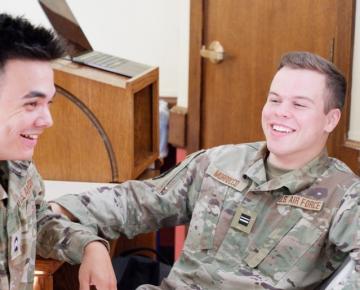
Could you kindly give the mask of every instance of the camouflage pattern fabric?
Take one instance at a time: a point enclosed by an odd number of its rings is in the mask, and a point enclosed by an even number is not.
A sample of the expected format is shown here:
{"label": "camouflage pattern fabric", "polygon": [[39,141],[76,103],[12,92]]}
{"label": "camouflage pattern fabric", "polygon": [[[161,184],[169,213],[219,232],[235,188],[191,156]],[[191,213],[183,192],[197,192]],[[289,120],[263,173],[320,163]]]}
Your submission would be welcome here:
{"label": "camouflage pattern fabric", "polygon": [[27,161],[9,161],[1,163],[1,175],[8,176],[8,187],[6,191],[1,185],[0,188],[0,290],[32,290],[33,286],[36,250],[40,255],[66,261],[70,263],[80,263],[84,246],[91,241],[99,239],[95,234],[81,225],[73,223],[57,214],[52,213],[44,199],[44,189],[42,181],[33,164]]}
{"label": "camouflage pattern fabric", "polygon": [[290,171],[267,182],[264,161],[268,153],[264,142],[250,144],[228,145],[194,153],[170,172],[159,177],[144,181],[129,181],[110,189],[104,187],[77,195],[64,196],[56,201],[79,219],[82,224],[111,239],[124,235],[130,238],[140,233],[157,230],[161,227],[189,224],[189,229],[181,257],[174,265],[170,274],[159,287],[147,285],[138,288],[143,290],[150,289],[221,289],[225,290],[242,289],[315,289],[340,266],[349,252],[358,265],[354,275],[338,289],[359,289],[360,248],[359,241],[359,206],[360,179],[343,163],[327,156],[326,151],[299,170]]}

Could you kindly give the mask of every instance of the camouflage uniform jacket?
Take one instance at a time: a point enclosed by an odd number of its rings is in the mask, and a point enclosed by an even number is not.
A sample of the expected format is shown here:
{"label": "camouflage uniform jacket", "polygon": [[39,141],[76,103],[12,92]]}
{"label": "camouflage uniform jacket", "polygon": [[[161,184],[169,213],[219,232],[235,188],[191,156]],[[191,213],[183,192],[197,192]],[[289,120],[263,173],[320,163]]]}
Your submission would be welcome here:
{"label": "camouflage uniform jacket", "polygon": [[[145,285],[138,289],[279,289],[314,289],[340,265],[350,251],[359,260],[359,204],[360,180],[340,161],[328,157],[326,151],[299,170],[294,170],[267,182],[263,159],[268,153],[264,142],[238,145],[227,145],[194,153],[169,173],[151,180],[126,182],[111,189],[101,188],[78,195],[65,196],[57,201],[75,215],[81,223],[95,229],[108,238],[116,238],[120,233],[130,237],[162,227],[189,223],[189,229],[181,257],[174,265],[169,277],[165,279],[160,287]],[[348,289],[358,289],[356,275]]]}
{"label": "camouflage uniform jacket", "polygon": [[73,223],[52,212],[44,200],[44,189],[42,181],[33,164],[28,161],[10,161],[2,162],[1,175],[8,176],[8,186],[6,190],[0,185],[0,290],[33,290],[35,260],[36,252],[45,257],[50,257],[66,261],[70,263],[80,263],[84,246],[91,241],[99,239],[96,235],[81,225]]}

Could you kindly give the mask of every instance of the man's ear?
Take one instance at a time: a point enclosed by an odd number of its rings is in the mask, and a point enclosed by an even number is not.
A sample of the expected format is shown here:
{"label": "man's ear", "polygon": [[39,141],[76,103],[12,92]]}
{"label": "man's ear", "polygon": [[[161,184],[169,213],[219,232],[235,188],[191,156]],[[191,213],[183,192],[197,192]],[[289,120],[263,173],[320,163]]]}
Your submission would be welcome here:
{"label": "man's ear", "polygon": [[329,111],[326,116],[327,120],[327,122],[324,129],[325,132],[330,133],[333,131],[339,122],[341,116],[341,112],[339,108],[334,108]]}

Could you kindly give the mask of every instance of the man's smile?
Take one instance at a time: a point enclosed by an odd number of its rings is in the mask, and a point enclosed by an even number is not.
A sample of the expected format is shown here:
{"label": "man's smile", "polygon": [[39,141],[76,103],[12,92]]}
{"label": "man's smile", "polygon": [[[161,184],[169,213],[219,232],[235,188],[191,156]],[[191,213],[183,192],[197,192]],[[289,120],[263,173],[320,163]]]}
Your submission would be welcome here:
{"label": "man's smile", "polygon": [[295,130],[289,127],[283,125],[275,124],[271,124],[270,126],[272,130],[278,133],[282,133],[287,134],[294,132],[295,132]]}
{"label": "man's smile", "polygon": [[20,134],[21,137],[31,140],[37,140],[39,136],[39,134]]}

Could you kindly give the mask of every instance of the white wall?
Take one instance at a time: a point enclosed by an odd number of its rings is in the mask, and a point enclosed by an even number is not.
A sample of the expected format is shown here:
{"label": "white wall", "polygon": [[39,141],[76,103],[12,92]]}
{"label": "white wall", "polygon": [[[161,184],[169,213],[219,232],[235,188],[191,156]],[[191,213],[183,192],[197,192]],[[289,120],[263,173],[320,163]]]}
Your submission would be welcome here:
{"label": "white wall", "polygon": [[360,141],[360,5],[356,5],[355,31],[354,47],[353,62],[352,81],[351,96],[351,106],[350,123],[350,127],[348,135],[348,139],[356,141]]}
{"label": "white wall", "polygon": [[36,24],[40,24],[44,25],[48,27],[51,27],[45,15],[42,11],[39,5],[36,0],[0,0],[0,12],[4,12],[16,15],[24,15],[34,23]]}
{"label": "white wall", "polygon": [[[160,70],[160,96],[178,96],[178,104],[187,107],[188,92],[189,20],[190,0],[67,0],[69,5],[88,38],[94,49],[154,66],[159,66]],[[36,0],[1,0],[0,11],[25,16],[33,22],[51,27],[47,19]]]}

